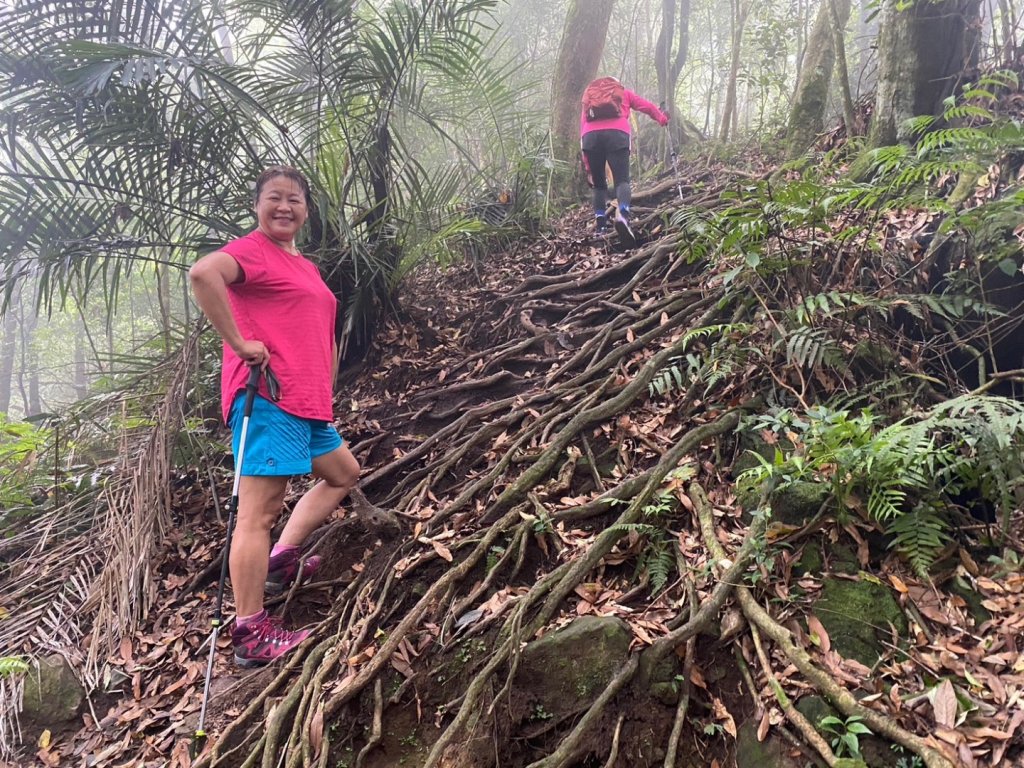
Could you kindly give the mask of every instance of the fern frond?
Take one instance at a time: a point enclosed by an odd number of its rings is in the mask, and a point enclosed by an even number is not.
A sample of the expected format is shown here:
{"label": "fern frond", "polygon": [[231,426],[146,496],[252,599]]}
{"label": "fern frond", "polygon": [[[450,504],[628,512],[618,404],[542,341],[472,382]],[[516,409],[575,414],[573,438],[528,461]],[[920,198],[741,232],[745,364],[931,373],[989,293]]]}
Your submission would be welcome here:
{"label": "fern frond", "polygon": [[676,567],[676,560],[671,547],[671,543],[663,539],[660,545],[656,546],[652,545],[648,552],[645,564],[650,577],[651,594],[660,593],[668,583]]}
{"label": "fern frond", "polygon": [[785,351],[787,362],[808,369],[812,369],[822,364],[827,358],[835,360],[841,352],[828,332],[823,328],[804,326],[796,329],[785,338]]}
{"label": "fern frond", "polygon": [[649,536],[659,534],[662,529],[653,525],[642,523],[619,523],[608,527],[611,531],[624,534],[632,532],[637,534]]}
{"label": "fern frond", "polygon": [[916,574],[923,579],[928,579],[928,571],[935,561],[937,555],[949,540],[947,521],[942,518],[930,506],[920,505],[913,510],[895,519],[888,529],[895,537],[890,546],[906,557]]}

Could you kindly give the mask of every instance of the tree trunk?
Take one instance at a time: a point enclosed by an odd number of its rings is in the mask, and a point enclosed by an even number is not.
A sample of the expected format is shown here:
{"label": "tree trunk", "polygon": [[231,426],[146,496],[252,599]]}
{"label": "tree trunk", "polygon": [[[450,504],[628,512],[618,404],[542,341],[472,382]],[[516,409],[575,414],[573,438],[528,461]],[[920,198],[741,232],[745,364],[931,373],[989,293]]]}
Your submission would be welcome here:
{"label": "tree trunk", "polygon": [[822,0],[809,37],[800,77],[797,84],[787,130],[787,154],[789,158],[799,156],[811,146],[822,129],[832,76],[835,65],[835,37],[833,29],[837,22],[845,26],[850,10],[849,0],[836,0],[836,22],[833,21],[830,0]]}
{"label": "tree trunk", "polygon": [[32,341],[38,321],[35,311],[27,310],[23,303],[20,308],[20,364],[17,378],[23,405],[23,416],[28,417],[42,412],[38,374],[38,358],[32,347]]}
{"label": "tree trunk", "polygon": [[872,0],[860,0],[858,15],[854,32],[854,49],[856,64],[851,74],[853,94],[855,98],[873,92],[877,82],[878,68],[878,61],[875,48],[879,32],[879,18],[874,13]]}
{"label": "tree trunk", "polygon": [[170,281],[167,266],[159,263],[156,267],[156,286],[161,326],[161,337],[163,344],[164,355],[169,355],[172,345],[171,330],[171,316]]}
{"label": "tree trunk", "polygon": [[605,44],[614,0],[572,0],[567,15],[553,77],[551,131],[555,158],[572,166],[576,164],[579,141],[579,123],[582,94],[587,84],[596,76]]}
{"label": "tree trunk", "polygon": [[[677,13],[677,0],[662,0],[662,23],[655,49],[655,67],[657,72],[659,101],[670,115],[675,115],[675,93],[679,76],[688,59],[689,39],[689,25],[691,9],[691,0],[680,0]],[[672,52],[672,45],[678,29],[677,51]],[[676,138],[683,138],[681,133]],[[677,119],[675,125],[681,124]]]}
{"label": "tree trunk", "polygon": [[[835,57],[835,71],[842,99],[844,120],[847,137],[851,137],[860,133],[859,127],[856,123],[856,113],[851,91],[846,52],[846,37],[845,32],[851,8],[849,0],[828,0],[829,9],[831,16]],[[845,4],[845,15],[841,12]]]}
{"label": "tree trunk", "polygon": [[918,2],[906,10],[898,11],[894,0],[887,0],[879,40],[880,70],[872,124],[868,142],[869,149],[911,140],[904,123],[910,118],[922,115],[935,115],[941,112],[943,99],[950,95],[965,72],[976,64],[980,5],[980,0],[941,0],[937,2]]}
{"label": "tree trunk", "polygon": [[0,326],[0,413],[6,414],[9,412],[16,346],[16,339],[17,325],[13,310],[10,306],[3,316],[2,326]]}
{"label": "tree trunk", "polygon": [[730,128],[734,128],[738,121],[737,106],[737,84],[744,27],[749,13],[750,0],[732,0],[732,43],[730,71],[727,86],[719,137],[721,141],[728,141],[730,134]]}
{"label": "tree trunk", "polygon": [[86,347],[87,342],[85,330],[79,321],[75,326],[74,345],[74,364],[72,386],[76,400],[83,400],[88,393],[88,381]]}

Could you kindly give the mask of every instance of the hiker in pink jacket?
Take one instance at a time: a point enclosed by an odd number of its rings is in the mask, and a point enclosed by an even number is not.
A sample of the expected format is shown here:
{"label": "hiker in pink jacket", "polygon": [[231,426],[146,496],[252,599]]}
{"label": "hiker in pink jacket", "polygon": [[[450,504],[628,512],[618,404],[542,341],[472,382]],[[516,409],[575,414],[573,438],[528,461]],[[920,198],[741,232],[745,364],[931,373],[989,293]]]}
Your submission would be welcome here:
{"label": "hiker in pink jacket", "polygon": [[596,220],[596,232],[607,232],[608,222],[606,213],[607,193],[606,162],[611,168],[618,206],[615,216],[615,226],[622,237],[635,240],[629,227],[630,183],[629,157],[630,145],[630,109],[643,112],[664,127],[670,118],[656,106],[623,86],[615,77],[603,77],[591,82],[584,91],[580,123],[581,147],[593,182],[593,204]]}

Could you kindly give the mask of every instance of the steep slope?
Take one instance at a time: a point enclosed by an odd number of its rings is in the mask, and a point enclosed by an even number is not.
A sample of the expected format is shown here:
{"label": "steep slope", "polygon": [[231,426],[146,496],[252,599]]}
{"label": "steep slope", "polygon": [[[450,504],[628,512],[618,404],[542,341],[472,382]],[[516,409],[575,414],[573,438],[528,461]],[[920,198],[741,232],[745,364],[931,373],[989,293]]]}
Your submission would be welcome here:
{"label": "steep slope", "polygon": [[[956,345],[927,325],[946,304],[927,301],[928,266],[947,254],[933,236],[935,217],[912,210],[879,214],[853,205],[808,215],[816,190],[747,180],[709,163],[683,180],[684,201],[669,178],[636,195],[634,208],[645,242],[629,253],[588,235],[586,214],[572,213],[546,234],[444,271],[421,271],[403,291],[400,308],[365,361],[344,377],[336,409],[340,427],[364,466],[360,497],[317,535],[313,548],[326,559],[322,579],[278,601],[289,624],[318,622],[314,639],[282,665],[243,676],[219,656],[206,752],[191,758],[221,530],[215,521],[204,473],[183,474],[156,567],[159,598],[145,625],[106,660],[108,692],[96,698],[81,730],[52,736],[41,753],[91,765],[612,766],[751,764],[757,746],[783,760],[834,764],[837,755],[873,750],[870,765],[998,765],[1020,751],[1020,623],[1024,582],[1013,568],[981,567],[970,551],[983,528],[954,516],[932,558],[935,584],[969,581],[985,612],[922,579],[864,497],[842,491],[848,466],[814,454],[823,439],[800,419],[845,394],[849,412],[832,407],[821,422],[852,431],[859,405],[901,415],[930,397],[943,401],[963,387],[937,366]],[[736,482],[743,466],[759,466],[749,448],[766,456],[765,484]],[[781,461],[782,452],[806,458],[803,476]],[[861,421],[864,446],[878,423]]]}

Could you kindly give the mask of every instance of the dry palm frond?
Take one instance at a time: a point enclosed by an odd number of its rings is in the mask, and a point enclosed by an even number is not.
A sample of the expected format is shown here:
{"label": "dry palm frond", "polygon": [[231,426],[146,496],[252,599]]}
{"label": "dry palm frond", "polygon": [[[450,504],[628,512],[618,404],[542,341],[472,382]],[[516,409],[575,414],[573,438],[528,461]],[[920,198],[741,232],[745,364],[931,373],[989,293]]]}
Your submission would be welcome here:
{"label": "dry palm frond", "polygon": [[117,642],[136,628],[144,618],[156,592],[150,566],[155,547],[170,525],[172,447],[184,421],[183,408],[199,337],[198,329],[189,338],[171,369],[164,395],[154,412],[152,428],[138,444],[127,434],[122,439],[121,464],[117,473],[118,481],[108,484],[103,495],[105,513],[96,544],[105,551],[105,565],[82,608],[87,612],[95,612],[85,666],[86,677],[98,679],[103,658],[116,647]]}
{"label": "dry palm frond", "polygon": [[14,675],[7,677],[0,675],[0,759],[8,759],[13,753],[16,745],[21,739],[20,724],[17,716],[21,710],[24,684],[24,677],[20,675]]}
{"label": "dry palm frond", "polygon": [[[126,427],[122,433],[118,457],[96,471],[105,476],[100,493],[90,499],[72,498],[13,530],[0,541],[0,554],[6,558],[0,627],[0,656],[33,659],[55,651],[66,657],[90,689],[101,682],[102,660],[123,635],[130,633],[144,617],[154,593],[150,570],[152,552],[169,522],[171,448],[183,422],[182,403],[194,361],[199,335],[197,330],[163,372],[168,384],[153,414],[154,427],[142,433]],[[0,760],[8,759],[21,736],[16,714],[21,710],[22,676],[0,677]],[[128,391],[119,398],[110,398],[105,405],[117,405],[139,397]],[[87,649],[81,649],[81,640],[88,630],[92,636]]]}

